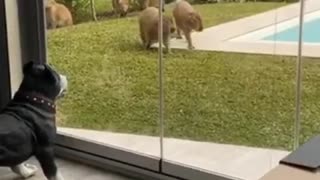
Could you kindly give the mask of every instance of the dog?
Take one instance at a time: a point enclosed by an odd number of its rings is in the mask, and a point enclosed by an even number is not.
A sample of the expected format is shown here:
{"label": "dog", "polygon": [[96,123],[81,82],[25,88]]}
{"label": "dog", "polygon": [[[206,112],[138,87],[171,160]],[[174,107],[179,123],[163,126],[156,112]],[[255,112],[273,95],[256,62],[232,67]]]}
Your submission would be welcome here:
{"label": "dog", "polygon": [[177,31],[178,37],[176,38],[180,39],[182,38],[181,33],[182,30],[184,34],[188,43],[188,49],[193,49],[195,48],[192,43],[191,34],[192,31],[195,30],[199,32],[203,31],[203,26],[202,19],[199,13],[195,11],[193,7],[185,0],[177,0],[175,6],[173,10],[173,16],[175,20]]}
{"label": "dog", "polygon": [[46,17],[47,25],[47,29],[52,29],[64,27],[73,25],[73,20],[72,15],[68,8],[62,4],[58,3],[54,0],[46,0],[45,7]]}
{"label": "dog", "polygon": [[55,119],[56,107],[55,102],[64,95],[67,89],[67,80],[66,76],[58,74],[53,68],[46,64],[43,65],[30,62],[23,66],[24,77],[20,86],[13,98],[8,104],[0,113],[0,166],[5,167],[10,167],[13,172],[25,179],[35,175],[37,167],[33,165],[25,163],[30,157],[35,156],[40,163],[42,169],[45,175],[48,180],[62,180],[64,179],[58,170],[54,158],[54,145],[56,133],[56,124]]}
{"label": "dog", "polygon": [[[143,45],[146,49],[150,49],[151,45],[158,42],[158,36],[159,16],[159,9],[154,7],[148,7],[144,10],[143,10],[139,16],[139,23],[140,37],[142,41]],[[172,18],[167,16],[163,16],[163,42],[166,48],[166,52],[168,53],[172,52],[170,50],[170,44],[171,34],[175,32],[175,30]]]}

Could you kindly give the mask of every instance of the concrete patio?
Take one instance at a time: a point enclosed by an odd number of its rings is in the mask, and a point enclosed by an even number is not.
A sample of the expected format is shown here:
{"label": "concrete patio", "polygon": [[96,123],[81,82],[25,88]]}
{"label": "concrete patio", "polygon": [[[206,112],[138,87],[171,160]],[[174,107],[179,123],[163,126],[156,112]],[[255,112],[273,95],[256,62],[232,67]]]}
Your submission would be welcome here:
{"label": "concrete patio", "polygon": [[[213,172],[214,172],[242,179],[251,180],[257,180],[277,165],[280,159],[284,158],[290,152],[278,150],[256,148],[223,144],[219,144],[206,142],[201,142],[185,140],[169,138],[165,138],[164,143],[164,159]],[[100,131],[66,128],[59,128],[59,132],[64,134],[102,144],[110,145],[156,157],[160,157],[160,139],[156,137],[128,134],[113,133]]]}

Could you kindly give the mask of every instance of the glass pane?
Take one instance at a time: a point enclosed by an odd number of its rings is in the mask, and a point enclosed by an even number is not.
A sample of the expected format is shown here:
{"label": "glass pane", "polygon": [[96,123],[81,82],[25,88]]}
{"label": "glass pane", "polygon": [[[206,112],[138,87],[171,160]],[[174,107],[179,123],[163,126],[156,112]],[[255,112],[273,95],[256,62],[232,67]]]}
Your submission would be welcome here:
{"label": "glass pane", "polygon": [[[292,150],[294,132],[293,125],[295,113],[295,88],[297,45],[297,38],[290,42],[286,40],[291,30],[288,24],[298,24],[299,4],[295,2],[273,1],[261,1],[241,3],[237,2],[202,3],[195,1],[189,2],[181,0],[176,4],[166,7],[166,13],[175,17],[177,28],[181,29],[182,38],[175,38],[171,40],[172,54],[165,56],[165,128],[164,153],[165,162],[190,166],[195,168],[243,179],[258,179],[278,164],[278,162]],[[192,44],[187,42],[188,34],[190,29],[195,29],[191,34]],[[169,173],[175,173],[164,165],[163,169]],[[202,23],[198,23],[201,15]]]}
{"label": "glass pane", "polygon": [[[49,3],[46,9],[47,22],[51,23],[47,33],[48,37],[48,46],[49,62],[68,76],[69,84],[69,90],[65,98],[60,101],[58,108],[58,117],[59,131],[92,141],[152,156],[158,157],[160,153],[158,131],[158,64],[156,51],[146,51],[143,47],[140,40],[138,19],[139,7],[132,2],[126,1],[114,1],[116,11],[113,11],[113,1],[95,0],[92,8],[89,0],[63,0]],[[98,21],[94,21],[93,14],[95,13]],[[96,13],[91,12],[96,9]]]}
{"label": "glass pane", "polygon": [[318,1],[312,0],[304,1],[303,24],[302,48],[301,69],[301,93],[302,91],[301,100],[301,112],[300,119],[301,126],[300,141],[300,145],[301,145],[312,138],[319,134],[320,130],[319,115],[320,111],[319,110],[320,105],[319,98],[319,73],[318,73],[320,66],[318,59],[320,56],[319,51],[319,47],[320,37],[318,32],[320,25],[320,5]]}

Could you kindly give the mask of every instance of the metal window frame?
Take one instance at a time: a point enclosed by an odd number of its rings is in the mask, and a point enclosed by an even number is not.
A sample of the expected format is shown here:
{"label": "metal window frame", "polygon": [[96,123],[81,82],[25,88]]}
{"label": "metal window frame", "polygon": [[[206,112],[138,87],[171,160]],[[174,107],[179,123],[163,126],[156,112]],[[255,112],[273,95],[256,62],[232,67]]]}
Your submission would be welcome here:
{"label": "metal window frame", "polygon": [[10,73],[8,49],[7,28],[6,19],[5,4],[5,0],[0,0],[0,50],[1,48],[0,57],[0,93],[0,110],[5,107],[5,105],[9,102],[11,95],[11,90]]}
{"label": "metal window frame", "polygon": [[[181,164],[176,164],[160,158],[161,157],[153,157],[104,144],[99,144],[85,140],[59,133],[56,142],[56,155],[62,158],[80,162],[100,168],[106,169],[130,176],[142,179],[149,179],[153,180],[158,179],[168,180],[181,179],[192,180],[196,179],[207,180],[231,180],[236,179],[211,172],[207,172]],[[38,63],[47,63],[47,44],[44,5],[44,1],[38,0],[29,0],[27,1],[17,1],[18,5],[21,42],[22,59],[21,63],[25,63],[31,61]],[[7,36],[10,34],[6,31],[5,20],[5,0],[0,0],[0,12],[3,16],[0,17],[0,42],[1,46],[6,52],[0,54],[0,82],[4,84],[0,89],[0,105],[5,105],[11,98],[10,72],[8,56]]]}

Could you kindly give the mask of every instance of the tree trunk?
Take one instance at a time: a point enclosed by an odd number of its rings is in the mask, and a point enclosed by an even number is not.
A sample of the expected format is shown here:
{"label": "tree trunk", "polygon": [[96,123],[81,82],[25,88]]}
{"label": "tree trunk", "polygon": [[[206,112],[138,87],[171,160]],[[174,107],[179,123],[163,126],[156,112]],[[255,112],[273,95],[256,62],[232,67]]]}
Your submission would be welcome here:
{"label": "tree trunk", "polygon": [[95,8],[95,4],[94,0],[90,0],[91,11],[93,20],[96,21],[97,21],[96,12]]}

